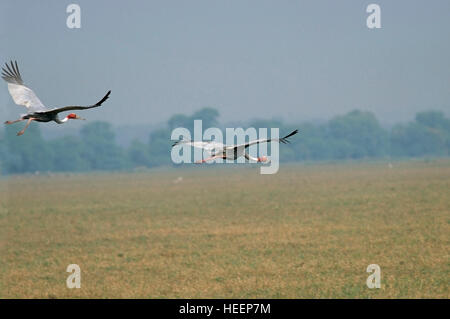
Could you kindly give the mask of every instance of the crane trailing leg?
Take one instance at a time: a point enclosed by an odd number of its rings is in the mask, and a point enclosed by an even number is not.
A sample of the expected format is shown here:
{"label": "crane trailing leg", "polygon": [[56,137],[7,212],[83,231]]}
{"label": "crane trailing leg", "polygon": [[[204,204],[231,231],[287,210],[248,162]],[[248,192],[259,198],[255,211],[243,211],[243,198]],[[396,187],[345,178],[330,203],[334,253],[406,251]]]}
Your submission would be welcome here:
{"label": "crane trailing leg", "polygon": [[26,120],[22,118],[14,121],[7,121],[3,124],[8,124],[6,125],[13,124],[24,120]]}
{"label": "crane trailing leg", "polygon": [[17,136],[23,135],[25,131],[33,120],[36,120],[33,118],[29,118],[27,123],[23,129],[24,130],[19,131],[17,134]]}
{"label": "crane trailing leg", "polygon": [[205,163],[210,160],[214,160],[220,158],[224,159],[226,158],[222,155],[217,155],[215,156],[214,156],[201,160],[195,162],[196,164],[200,164]]}

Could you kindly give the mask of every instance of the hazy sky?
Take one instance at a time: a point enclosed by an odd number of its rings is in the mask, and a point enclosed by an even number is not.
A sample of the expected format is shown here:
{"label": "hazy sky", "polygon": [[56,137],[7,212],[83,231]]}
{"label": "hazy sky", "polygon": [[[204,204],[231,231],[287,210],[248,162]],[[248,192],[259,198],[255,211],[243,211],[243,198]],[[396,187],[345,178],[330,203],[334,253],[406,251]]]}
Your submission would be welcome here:
{"label": "hazy sky", "polygon": [[[356,108],[373,111],[384,123],[411,120],[417,111],[437,109],[450,113],[450,0],[418,1],[301,1],[297,0],[281,1],[212,1],[19,1],[1,0],[0,5],[0,56],[2,63],[11,59],[18,60],[25,83],[32,88],[47,106],[95,103],[110,88],[113,93],[104,108],[83,112],[82,116],[91,120],[102,119],[118,124],[161,123],[175,113],[190,113],[204,106],[212,106],[219,110],[223,121],[278,117],[293,122],[329,118]],[[0,85],[0,120],[15,119],[22,110],[12,104],[5,85]],[[366,25],[366,6],[375,2],[381,6],[381,29],[368,29]],[[81,6],[81,29],[68,29],[66,8],[72,2]]]}

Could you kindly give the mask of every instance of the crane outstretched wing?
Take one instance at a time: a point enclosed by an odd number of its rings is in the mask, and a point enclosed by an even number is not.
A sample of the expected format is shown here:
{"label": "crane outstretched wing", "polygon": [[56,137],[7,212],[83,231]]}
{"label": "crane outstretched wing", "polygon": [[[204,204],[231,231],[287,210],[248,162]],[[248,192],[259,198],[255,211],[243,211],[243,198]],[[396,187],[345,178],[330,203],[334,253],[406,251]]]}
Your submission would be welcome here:
{"label": "crane outstretched wing", "polygon": [[216,153],[214,154],[221,152],[224,148],[224,144],[218,142],[212,141],[199,141],[183,140],[179,140],[172,144],[172,147],[183,144],[186,145],[205,150],[210,153]]}
{"label": "crane outstretched wing", "polygon": [[64,106],[66,107],[57,108],[45,111],[44,113],[60,113],[65,111],[78,110],[82,110],[94,108],[101,106],[109,97],[111,90],[109,90],[103,98],[95,104],[87,106]]}
{"label": "crane outstretched wing", "polygon": [[231,148],[247,148],[251,146],[252,145],[263,143],[268,143],[272,141],[276,141],[285,144],[287,144],[291,142],[287,139],[290,137],[298,133],[298,128],[287,135],[281,138],[275,139],[260,139],[251,141],[247,143],[234,146],[231,146]]}
{"label": "crane outstretched wing", "polygon": [[8,90],[14,101],[17,105],[21,105],[27,108],[29,113],[46,111],[47,109],[32,90],[26,86],[24,84],[20,74],[18,66],[16,60],[14,64],[11,60],[10,65],[5,62],[6,69],[2,67],[2,77],[8,84]]}

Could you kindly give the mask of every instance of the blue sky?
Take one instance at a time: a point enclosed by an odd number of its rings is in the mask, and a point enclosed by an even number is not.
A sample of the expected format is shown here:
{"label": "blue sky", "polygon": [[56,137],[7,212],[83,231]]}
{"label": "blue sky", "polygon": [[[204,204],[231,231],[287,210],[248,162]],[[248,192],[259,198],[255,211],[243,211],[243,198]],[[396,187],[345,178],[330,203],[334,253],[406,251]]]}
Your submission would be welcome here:
{"label": "blue sky", "polygon": [[[163,122],[175,113],[190,113],[205,106],[218,108],[223,122],[276,117],[292,122],[323,120],[356,108],[374,112],[381,121],[388,124],[412,119],[417,111],[436,109],[450,113],[450,1],[196,1],[18,1],[2,0],[0,4],[0,61],[18,60],[24,80],[47,105],[87,104],[97,101],[108,89],[112,90],[111,98],[103,108],[83,113],[89,120],[101,119],[118,124],[155,124]],[[22,110],[13,105],[6,88],[5,84],[0,89],[0,117],[14,120]],[[75,2],[81,6],[81,29],[68,29],[66,25],[66,6]],[[366,6],[375,2],[381,6],[381,29],[368,29],[366,25]]]}

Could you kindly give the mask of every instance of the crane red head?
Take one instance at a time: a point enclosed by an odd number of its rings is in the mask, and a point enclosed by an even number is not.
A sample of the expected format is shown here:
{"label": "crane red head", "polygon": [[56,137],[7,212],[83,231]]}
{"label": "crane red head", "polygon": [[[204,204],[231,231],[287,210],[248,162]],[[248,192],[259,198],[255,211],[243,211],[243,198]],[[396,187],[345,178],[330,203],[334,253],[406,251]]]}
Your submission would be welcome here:
{"label": "crane red head", "polygon": [[85,120],[85,119],[80,117],[74,113],[69,113],[71,114],[67,115],[67,119],[74,119]]}
{"label": "crane red head", "polygon": [[260,156],[262,157],[258,157],[258,162],[264,162],[262,163],[267,162],[268,162],[268,160],[267,156]]}

